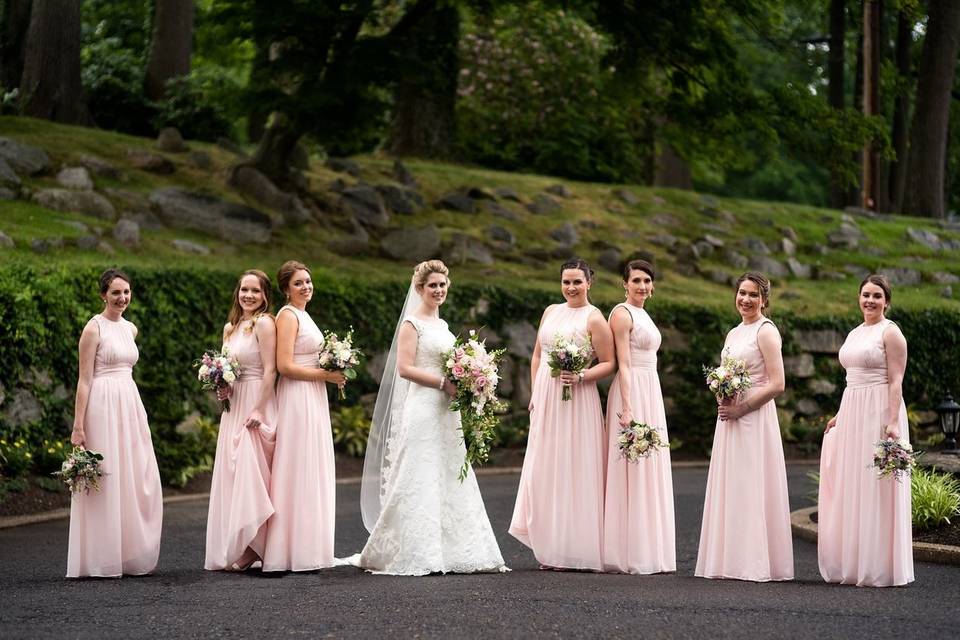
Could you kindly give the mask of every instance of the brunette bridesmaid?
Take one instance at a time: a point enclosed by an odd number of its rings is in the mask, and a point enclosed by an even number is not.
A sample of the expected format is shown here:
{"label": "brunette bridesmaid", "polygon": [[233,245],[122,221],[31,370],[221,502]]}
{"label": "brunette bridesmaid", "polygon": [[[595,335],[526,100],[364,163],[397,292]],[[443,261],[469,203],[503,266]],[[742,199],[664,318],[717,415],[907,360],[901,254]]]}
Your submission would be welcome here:
{"label": "brunette bridesmaid", "polygon": [[223,333],[223,347],[240,365],[240,375],[231,387],[222,388],[218,394],[221,400],[231,398],[231,411],[222,413],[211,487],[207,527],[205,568],[209,570],[242,570],[264,557],[266,522],[274,511],[269,495],[270,465],[274,447],[276,416],[274,389],[276,377],[275,353],[276,345],[276,328],[270,310],[271,283],[268,276],[260,270],[250,270],[243,273],[235,288],[232,306]]}
{"label": "brunette bridesmaid", "polygon": [[163,505],[160,479],[147,417],[131,372],[140,356],[135,341],[138,331],[135,325],[121,317],[131,301],[131,279],[118,269],[108,269],[101,275],[99,284],[104,310],[89,321],[84,328],[79,342],[79,369],[72,443],[103,454],[101,490],[72,496],[69,539],[67,577],[113,577],[150,574],[156,566],[160,547]]}
{"label": "brunette bridesmaid", "polygon": [[263,571],[308,571],[334,565],[335,483],[334,453],[326,387],[326,381],[341,385],[346,381],[341,371],[325,371],[319,367],[319,352],[324,336],[305,309],[314,294],[311,273],[305,265],[296,261],[287,261],[278,271],[278,283],[288,302],[277,315],[277,368],[281,377],[277,387],[277,422],[276,445],[273,463],[270,496],[275,511],[267,526],[267,537],[263,563]]}
{"label": "brunette bridesmaid", "polygon": [[743,321],[726,335],[723,354],[746,361],[753,386],[739,398],[722,403],[719,408],[708,476],[697,564],[694,575],[706,578],[730,578],[760,582],[790,580],[794,574],[787,482],[782,444],[774,399],[785,389],[780,333],[763,312],[769,305],[770,283],[762,274],[749,272],[737,280],[735,303]]}
{"label": "brunette bridesmaid", "polygon": [[621,458],[617,440],[620,428],[636,420],[656,429],[664,442],[668,441],[665,412],[657,370],[657,351],[661,343],[661,334],[644,308],[646,301],[653,296],[655,274],[651,264],[643,260],[634,260],[625,265],[622,282],[628,299],[614,308],[609,319],[616,350],[618,372],[612,383],[607,404],[607,462],[603,557],[604,570],[637,574],[647,574],[676,571],[674,508],[670,451],[665,447],[634,463]]}
{"label": "brunette bridesmaid", "polygon": [[[594,274],[584,260],[574,259],[561,266],[561,290],[567,303],[551,305],[544,311],[531,361],[530,430],[518,493],[509,533],[531,549],[543,569],[602,570],[604,475],[606,448],[603,417],[596,382],[613,372],[615,365],[612,335],[602,313],[589,302],[587,295]],[[563,372],[559,377],[551,377],[547,354],[557,335],[590,336],[598,363],[580,373]],[[571,387],[572,400],[562,401],[563,386]]]}
{"label": "brunette bridesmaid", "polygon": [[914,581],[911,520],[911,487],[909,479],[878,478],[876,470],[871,467],[873,451],[877,442],[887,438],[909,440],[907,416],[902,396],[902,386],[907,360],[907,343],[899,327],[884,316],[892,298],[890,285],[882,275],[870,275],[860,284],[859,305],[864,322],[849,333],[839,353],[840,364],[846,369],[846,386],[838,414],[827,423],[821,457],[818,520],[818,554],[820,573],[827,582],[877,587],[903,585]]}

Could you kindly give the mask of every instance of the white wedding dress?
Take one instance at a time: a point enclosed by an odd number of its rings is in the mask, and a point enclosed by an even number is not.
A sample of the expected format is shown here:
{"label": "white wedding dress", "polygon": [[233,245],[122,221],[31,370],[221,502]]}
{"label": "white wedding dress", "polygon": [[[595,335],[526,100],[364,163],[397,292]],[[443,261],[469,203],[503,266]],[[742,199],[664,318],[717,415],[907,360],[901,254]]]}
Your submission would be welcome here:
{"label": "white wedding dress", "polygon": [[[443,391],[408,382],[404,397],[394,397],[392,407],[394,423],[384,454],[387,464],[381,483],[380,512],[357,564],[374,573],[417,576],[435,573],[459,573],[508,571],[488,519],[473,469],[462,482],[457,478],[465,456],[459,413],[448,410],[450,399]],[[442,319],[426,321],[408,315],[404,320],[415,327],[419,337],[414,366],[440,375],[443,353],[453,346],[455,338]]]}

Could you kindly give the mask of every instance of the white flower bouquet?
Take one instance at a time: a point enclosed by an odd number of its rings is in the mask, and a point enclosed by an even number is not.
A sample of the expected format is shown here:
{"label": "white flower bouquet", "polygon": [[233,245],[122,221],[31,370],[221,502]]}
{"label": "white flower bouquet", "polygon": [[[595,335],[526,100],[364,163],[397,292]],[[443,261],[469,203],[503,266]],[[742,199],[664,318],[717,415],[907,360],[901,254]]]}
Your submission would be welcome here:
{"label": "white flower bouquet", "polygon": [[[590,336],[579,333],[571,335],[556,334],[553,345],[547,351],[548,362],[552,377],[559,377],[562,371],[566,371],[579,374],[594,360],[594,353]],[[563,385],[562,401],[570,401],[572,396],[570,386]]]}
{"label": "white flower bouquet", "polygon": [[103,458],[102,454],[88,450],[81,446],[76,446],[63,462],[60,471],[54,472],[53,475],[60,478],[72,493],[84,492],[89,493],[91,489],[100,491],[100,480],[105,474],[101,465]]}
{"label": "white flower bouquet", "polygon": [[[355,368],[358,364],[363,352],[353,346],[353,329],[351,328],[343,338],[339,337],[336,333],[329,331],[324,333],[324,342],[319,352],[319,364],[322,369],[332,371],[341,371],[347,380],[355,380],[358,376]],[[345,390],[341,387],[339,392],[341,400],[345,398]]]}
{"label": "white flower bouquet", "polygon": [[[211,389],[215,390],[231,386],[237,379],[241,372],[240,364],[229,355],[229,350],[225,347],[222,352],[208,349],[195,364],[198,369],[198,379],[201,383],[203,389]],[[230,412],[230,402],[228,397],[220,402],[224,412]]]}
{"label": "white flower bouquet", "polygon": [[662,438],[657,430],[644,423],[634,420],[629,425],[621,427],[619,433],[617,441],[621,458],[636,463],[642,458],[648,457],[660,448],[670,444]]}

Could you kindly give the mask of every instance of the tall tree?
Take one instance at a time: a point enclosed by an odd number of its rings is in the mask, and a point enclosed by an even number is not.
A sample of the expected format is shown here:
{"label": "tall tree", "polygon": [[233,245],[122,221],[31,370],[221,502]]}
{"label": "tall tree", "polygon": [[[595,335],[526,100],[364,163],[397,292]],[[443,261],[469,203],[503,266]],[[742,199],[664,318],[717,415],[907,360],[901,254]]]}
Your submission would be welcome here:
{"label": "tall tree", "polygon": [[80,124],[93,124],[83,96],[80,57],[81,24],[80,17],[80,0],[34,0],[25,44],[24,67],[20,87],[24,115],[67,123]]}
{"label": "tall tree", "polygon": [[[863,0],[863,73],[862,110],[865,116],[877,116],[880,112],[881,19],[882,3],[878,0]],[[862,172],[860,206],[870,209],[883,209],[879,195],[879,155],[869,142],[864,148],[861,162]]]}
{"label": "tall tree", "polygon": [[946,143],[948,131],[951,95],[960,45],[960,0],[930,0],[926,33],[919,70],[914,114],[910,134],[907,175],[902,208],[903,213],[933,217],[945,217],[945,185]]}
{"label": "tall tree", "polygon": [[460,31],[460,12],[455,3],[449,1],[438,4],[419,21],[417,25],[398,39],[397,81],[395,90],[390,149],[395,155],[441,158],[449,156],[454,144],[456,95],[459,69],[458,50]]}
{"label": "tall tree", "polygon": [[0,4],[0,86],[9,90],[19,86],[22,77],[24,58],[24,44],[30,20],[30,13],[32,0],[6,0]]}
{"label": "tall tree", "polygon": [[159,100],[164,94],[167,81],[173,78],[190,74],[194,17],[194,0],[156,0],[153,24],[153,31],[146,71],[145,86],[148,97]]}
{"label": "tall tree", "polygon": [[890,209],[898,212],[901,207],[906,176],[909,120],[910,110],[910,93],[908,89],[912,72],[912,59],[911,52],[913,43],[912,32],[914,22],[907,9],[903,8],[898,12],[895,51],[895,63],[897,83],[892,126],[892,144],[895,158],[891,163],[888,188]]}
{"label": "tall tree", "polygon": [[[845,94],[845,66],[846,14],[846,0],[831,0],[829,20],[830,32],[828,64],[828,102],[832,108],[841,111],[846,107]],[[831,207],[838,208],[844,207],[846,203],[846,188],[845,183],[837,171],[832,171],[830,180],[829,203]]]}

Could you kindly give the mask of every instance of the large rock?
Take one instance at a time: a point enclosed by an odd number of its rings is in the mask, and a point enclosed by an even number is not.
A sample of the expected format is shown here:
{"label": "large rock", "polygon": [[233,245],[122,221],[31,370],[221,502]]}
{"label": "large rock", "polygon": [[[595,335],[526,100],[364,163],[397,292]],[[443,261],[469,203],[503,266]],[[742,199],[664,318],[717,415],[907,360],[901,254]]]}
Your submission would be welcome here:
{"label": "large rock", "polygon": [[11,188],[18,189],[22,183],[20,178],[6,160],[0,157],[0,186],[13,187]]}
{"label": "large rock", "polygon": [[544,194],[538,194],[531,203],[527,204],[527,209],[532,213],[536,215],[542,215],[554,213],[561,210],[561,205],[553,198]]}
{"label": "large rock", "polygon": [[105,160],[97,156],[90,154],[81,154],[77,161],[79,165],[85,168],[91,173],[97,176],[109,179],[119,179],[121,174],[114,166]]}
{"label": "large rock", "polygon": [[810,398],[800,398],[795,404],[795,409],[797,413],[807,416],[817,416],[821,415],[821,409],[817,402]]}
{"label": "large rock", "polygon": [[795,256],[797,247],[795,242],[789,238],[783,237],[780,241],[780,249],[783,254],[789,257]]}
{"label": "large rock", "polygon": [[508,248],[513,247],[516,243],[516,236],[508,229],[499,225],[489,225],[487,228],[487,236],[490,241],[498,245],[502,248]]}
{"label": "large rock", "polygon": [[185,239],[173,239],[172,244],[177,250],[186,253],[201,255],[209,255],[211,252],[209,248],[204,245]]}
{"label": "large rock", "polygon": [[229,182],[231,186],[261,204],[281,212],[285,220],[290,223],[299,224],[312,220],[312,215],[296,195],[280,190],[267,176],[252,166],[241,166],[231,173]]}
{"label": "large rock", "polygon": [[115,239],[121,244],[128,248],[137,247],[140,242],[140,227],[135,221],[128,219],[120,219],[114,227],[112,234]]}
{"label": "large rock", "polygon": [[150,196],[150,201],[160,217],[168,226],[195,230],[214,235],[231,242],[242,242],[265,243],[270,240],[272,224],[269,215],[251,207],[222,200],[211,195],[189,191],[178,187],[165,187],[153,191]]}
{"label": "large rock", "polygon": [[156,154],[140,150],[130,150],[127,155],[129,163],[135,168],[140,170],[161,175],[168,175],[174,173],[176,168],[172,161],[163,156]]}
{"label": "large rock", "polygon": [[722,256],[725,263],[734,268],[740,270],[746,270],[749,265],[749,259],[744,255],[729,249],[727,249]]}
{"label": "large rock", "polygon": [[816,373],[813,356],[808,353],[803,353],[796,356],[787,356],[783,358],[784,370],[787,376],[802,378],[808,378],[813,377]]}
{"label": "large rock", "polygon": [[393,176],[395,180],[406,187],[413,189],[418,189],[418,184],[416,178],[405,164],[400,159],[395,159],[393,166]]}
{"label": "large rock", "polygon": [[476,201],[463,191],[456,191],[445,194],[435,205],[439,208],[465,213],[473,214],[477,212],[477,208]]}
{"label": "large rock", "polygon": [[179,130],[174,127],[165,127],[159,131],[156,147],[161,151],[176,153],[186,152],[188,149]]}
{"label": "large rock", "polygon": [[598,256],[597,261],[601,268],[614,273],[620,273],[621,270],[622,256],[621,252],[618,248],[612,247],[603,250]]}
{"label": "large rock", "polygon": [[49,169],[51,164],[50,158],[43,149],[31,145],[20,143],[9,138],[0,137],[0,157],[9,164],[11,168],[19,174],[35,175],[43,173]]}
{"label": "large rock", "polygon": [[762,255],[753,255],[748,258],[748,264],[751,269],[762,273],[769,277],[778,278],[784,278],[788,276],[790,272],[786,265],[768,256]]}
{"label": "large rock", "polygon": [[827,396],[831,396],[837,391],[837,385],[829,380],[818,378],[813,378],[808,383],[808,387],[813,394]]}
{"label": "large rock", "polygon": [[376,188],[382,197],[385,205],[390,211],[402,215],[411,215],[416,213],[422,209],[425,203],[422,197],[419,193],[411,189],[394,185],[377,185]]}
{"label": "large rock", "polygon": [[482,204],[483,209],[488,213],[492,215],[513,221],[518,221],[522,218],[519,214],[511,210],[499,203],[494,201],[484,201]]}
{"label": "large rock", "polygon": [[795,332],[794,337],[799,346],[806,352],[822,354],[838,354],[845,339],[844,335],[835,330],[825,329],[827,330],[800,330]]}
{"label": "large rock", "polygon": [[544,189],[545,193],[567,199],[575,197],[566,185],[558,183],[558,184],[551,185]]}
{"label": "large rock", "polygon": [[361,168],[359,164],[353,160],[342,158],[335,158],[331,157],[326,161],[325,166],[330,169],[337,172],[346,173],[354,177],[360,177],[361,173]]}
{"label": "large rock", "polygon": [[576,244],[579,240],[579,235],[574,226],[569,222],[567,222],[550,232],[550,237],[552,238],[562,245],[570,247]]}
{"label": "large rock", "polygon": [[518,203],[522,203],[522,200],[520,196],[514,189],[507,187],[499,187],[494,190],[494,194],[501,199],[510,200]]}
{"label": "large rock", "polygon": [[838,229],[828,234],[828,244],[832,247],[851,249],[855,249],[859,246],[859,242],[865,238],[864,234],[852,219],[843,221]]}
{"label": "large rock", "polygon": [[88,251],[96,249],[101,241],[98,235],[85,234],[76,238],[75,243],[79,249]]}
{"label": "large rock", "polygon": [[522,358],[529,361],[532,355],[537,339],[537,332],[535,328],[527,322],[521,321],[505,325],[501,333],[504,335],[509,345],[509,351],[513,356]]}
{"label": "large rock", "polygon": [[15,244],[13,240],[4,232],[0,231],[0,248],[9,249],[14,248]]}
{"label": "large rock", "polygon": [[88,170],[84,167],[65,167],[56,175],[56,181],[64,188],[80,190],[93,190],[94,184],[89,174]]}
{"label": "large rock", "polygon": [[939,284],[954,284],[960,282],[960,277],[952,273],[940,271],[931,273],[930,277],[933,282]]}
{"label": "large rock", "polygon": [[487,188],[476,186],[471,186],[461,189],[469,197],[475,200],[487,200],[492,201],[496,200],[495,194]]}
{"label": "large rock", "polygon": [[200,150],[192,150],[188,155],[187,160],[189,164],[198,169],[208,171],[213,168],[213,159],[207,152]]}
{"label": "large rock", "polygon": [[674,235],[664,233],[654,235],[649,238],[649,241],[653,244],[669,249],[673,248],[677,244],[678,240]]}
{"label": "large rock", "polygon": [[640,204],[640,199],[631,191],[621,188],[619,188],[612,191],[612,195],[624,203],[629,206],[634,206]]}
{"label": "large rock", "polygon": [[907,239],[918,243],[935,251],[942,249],[942,241],[936,234],[928,230],[921,229],[907,228],[905,235]]}
{"label": "large rock", "polygon": [[0,201],[9,201],[17,199],[17,193],[9,188],[4,187],[0,187]]}
{"label": "large rock", "polygon": [[26,426],[41,420],[43,416],[43,406],[29,390],[20,388],[14,391],[4,406],[3,416],[5,424],[9,427],[18,428]]}
{"label": "large rock", "polygon": [[404,260],[412,262],[418,262],[436,257],[440,248],[440,235],[435,225],[429,225],[421,227],[397,229],[386,234],[381,240],[381,248],[388,257],[397,260]]}
{"label": "large rock", "polygon": [[800,261],[793,257],[789,257],[786,261],[788,267],[793,276],[800,279],[811,279],[813,270],[811,266],[800,262]]}
{"label": "large rock", "polygon": [[902,267],[891,267],[880,270],[885,275],[893,285],[913,286],[921,283],[921,274],[918,270]]}
{"label": "large rock", "polygon": [[743,246],[751,253],[759,255],[769,255],[771,252],[766,243],[762,239],[752,238],[747,238],[742,241]]}
{"label": "large rock", "polygon": [[104,196],[92,191],[80,191],[68,189],[43,189],[34,193],[33,201],[40,205],[50,209],[66,212],[79,213],[108,220],[113,220],[117,217],[115,208]]}
{"label": "large rock", "polygon": [[445,261],[454,264],[464,264],[471,262],[486,265],[490,265],[494,263],[494,258],[490,250],[483,242],[465,234],[459,233],[454,233],[451,244],[447,249],[445,253]]}
{"label": "large rock", "polygon": [[380,228],[386,227],[390,220],[390,216],[386,209],[382,196],[374,187],[363,184],[343,189],[341,194],[340,203],[341,207],[352,214],[353,218],[360,224],[367,227]]}

